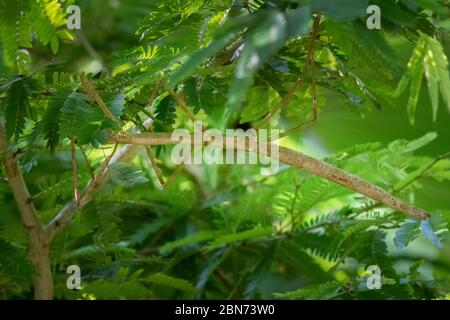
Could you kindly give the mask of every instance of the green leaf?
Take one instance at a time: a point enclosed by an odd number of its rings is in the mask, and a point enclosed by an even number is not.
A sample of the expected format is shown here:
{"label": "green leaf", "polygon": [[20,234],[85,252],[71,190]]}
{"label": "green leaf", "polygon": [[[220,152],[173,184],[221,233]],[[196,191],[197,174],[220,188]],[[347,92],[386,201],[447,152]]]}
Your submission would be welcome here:
{"label": "green leaf", "polygon": [[[101,145],[107,143],[109,137],[108,130],[117,130],[117,123],[113,120],[105,115],[103,111],[99,108],[95,108],[90,116],[78,131],[78,141],[81,145],[90,143],[93,147],[97,148]],[[110,106],[109,109],[114,116],[118,119],[122,115],[125,104],[125,97],[123,93],[120,93],[115,96],[108,96],[104,98],[105,105]]]}
{"label": "green leaf", "polygon": [[[90,117],[93,113],[93,109],[89,103],[89,97],[82,93],[74,92],[71,93],[61,109],[61,113],[62,111],[59,133],[62,137],[66,137],[77,136],[78,131],[87,123]],[[87,135],[89,133],[83,132]]]}
{"label": "green leaf", "polygon": [[12,277],[16,285],[18,284],[22,285],[26,287],[31,284],[33,276],[35,276],[35,271],[30,261],[27,257],[26,250],[25,248],[18,247],[11,244],[0,239],[0,265],[1,275],[4,282],[5,277]]}
{"label": "green leaf", "polygon": [[430,218],[421,222],[421,230],[425,238],[431,241],[436,247],[441,248],[443,247],[443,243],[447,243],[449,240],[449,231],[447,222],[442,218],[440,214],[433,214]]}
{"label": "green leaf", "polygon": [[249,240],[253,240],[262,238],[266,236],[270,236],[273,232],[273,227],[257,227],[252,229],[237,233],[231,234],[227,234],[219,237],[208,245],[208,249],[212,250],[213,249],[226,245],[238,242]]}
{"label": "green leaf", "polygon": [[309,22],[311,19],[311,10],[310,6],[304,5],[306,6],[302,6],[298,9],[285,13],[287,22],[288,29],[288,33],[289,37],[293,37],[307,34],[310,28],[309,26]]}
{"label": "green leaf", "polygon": [[151,291],[149,290],[137,280],[133,279],[129,281],[123,281],[119,282],[101,279],[87,283],[87,285],[83,286],[82,292],[88,295],[93,295],[97,299],[109,300],[122,299],[138,300],[139,299],[150,299],[154,297]]}
{"label": "green leaf", "polygon": [[171,130],[175,122],[176,116],[176,111],[175,104],[171,96],[167,95],[161,99],[158,103],[155,108],[155,118],[159,121],[155,125],[155,131],[159,132],[162,131],[166,131]]}
{"label": "green leaf", "polygon": [[311,3],[313,11],[320,11],[325,15],[332,18],[340,20],[352,20],[362,16],[366,15],[366,10],[369,4],[369,0],[316,0]]}
{"label": "green leaf", "polygon": [[159,230],[174,220],[169,218],[164,219],[162,218],[152,223],[147,223],[141,226],[130,238],[128,242],[129,247],[130,246],[134,246],[142,244],[150,235],[154,234],[159,231]]}
{"label": "green leaf", "polygon": [[251,20],[247,17],[244,19],[239,19],[236,21],[231,22],[221,28],[220,33],[218,33],[212,42],[206,47],[199,50],[189,57],[187,61],[170,75],[167,87],[172,88],[186,78],[192,75],[197,67],[206,61],[221,50],[231,42],[246,25],[248,25]]}
{"label": "green leaf", "polygon": [[65,19],[66,14],[63,8],[59,2],[58,0],[37,0],[46,15],[53,26],[57,27],[62,26],[66,24],[66,17]]}
{"label": "green leaf", "polygon": [[192,77],[186,80],[183,84],[183,92],[186,96],[189,107],[192,107],[195,114],[198,113],[202,108],[208,115],[218,108],[217,107],[225,104],[225,98],[224,98],[228,85],[224,80],[217,77],[210,76],[208,77]]}
{"label": "green leaf", "polygon": [[287,298],[293,300],[326,300],[331,299],[338,294],[342,287],[340,283],[336,281],[330,281],[321,284],[315,285],[309,285],[295,291],[288,292],[284,293],[274,293],[274,297],[282,299]]}
{"label": "green leaf", "polygon": [[70,84],[60,88],[59,87],[57,92],[49,98],[46,111],[42,120],[39,127],[44,137],[47,141],[47,147],[53,151],[59,143],[60,139],[59,129],[59,125],[61,114],[61,109],[70,94],[73,90],[74,86]]}
{"label": "green leaf", "polygon": [[29,10],[29,1],[23,0],[3,0],[0,4],[0,39],[2,50],[2,57],[4,60],[6,65],[10,66],[14,72],[23,73],[29,63],[29,59],[26,53],[21,48],[31,48],[32,35],[31,24],[32,21],[24,14]]}
{"label": "green leaf", "polygon": [[446,55],[440,42],[433,38],[427,36],[427,41],[429,49],[428,55],[431,57],[432,56],[433,61],[439,74],[438,79],[440,86],[440,91],[443,97],[449,111],[450,113],[450,79],[448,59]]}
{"label": "green leaf", "polygon": [[408,174],[407,176],[399,181],[394,185],[393,190],[401,190],[403,189],[422,176],[424,172],[425,172],[430,168],[432,168],[436,161],[435,159],[431,159],[427,161],[417,169]]}
{"label": "green leaf", "polygon": [[23,132],[24,128],[25,128],[26,118],[29,113],[30,104],[29,97],[31,93],[31,89],[29,81],[23,78],[16,78],[12,83],[7,93],[6,103],[5,110],[6,131],[8,138],[13,138],[13,137],[17,140]]}
{"label": "green leaf", "polygon": [[397,89],[397,94],[402,93],[411,79],[412,71],[422,66],[423,59],[426,53],[427,46],[425,40],[421,37],[418,42],[407,64],[407,68],[406,72],[401,80],[399,85]]}
{"label": "green leaf", "polygon": [[267,277],[270,271],[270,268],[273,262],[276,255],[276,247],[277,249],[276,243],[273,243],[263,252],[262,257],[255,266],[250,272],[247,280],[248,282],[245,288],[244,295],[246,299],[250,299],[261,284],[265,277]]}
{"label": "green leaf", "polygon": [[397,248],[402,249],[406,247],[409,243],[417,238],[420,234],[420,221],[415,219],[407,219],[405,223],[401,225],[401,227],[396,231],[394,239],[394,243]]}
{"label": "green leaf", "polygon": [[[111,112],[116,118],[120,118],[120,117],[123,113],[123,111],[125,107],[126,102],[125,99],[125,94],[122,92],[121,92],[114,96],[114,97],[112,100],[111,104],[110,102],[111,107],[109,108]],[[108,102],[106,99],[105,103],[108,104]]]}
{"label": "green leaf", "polygon": [[439,104],[439,90],[441,93],[450,112],[450,92],[448,89],[450,86],[450,77],[447,57],[444,52],[443,48],[439,41],[427,35],[421,33],[418,43],[408,63],[407,70],[400,82],[397,88],[396,94],[398,95],[405,90],[408,84],[411,83],[407,109],[410,122],[414,125],[416,108],[418,103],[424,74],[426,75],[429,96],[431,101],[433,116],[433,120],[436,121]]}
{"label": "green leaf", "polygon": [[438,13],[446,13],[448,10],[444,5],[437,1],[433,0],[402,0],[406,5],[410,4],[410,2],[414,2],[417,6],[419,6],[423,9],[431,9],[433,12]]}
{"label": "green leaf", "polygon": [[0,216],[0,239],[2,239],[9,243],[15,244],[19,244],[25,246],[27,245],[28,241],[27,234],[22,222],[19,214],[15,211],[10,209],[11,207],[15,209],[12,205],[8,208],[3,208],[5,209]]}
{"label": "green leaf", "polygon": [[57,37],[53,37],[50,42],[52,52],[54,53],[52,54],[56,54],[58,52],[59,48],[59,41]]}
{"label": "green leaf", "polygon": [[183,279],[176,278],[165,274],[160,273],[156,273],[147,277],[146,280],[151,283],[169,287],[175,289],[188,292],[193,292],[196,290],[195,286],[188,281]]}
{"label": "green leaf", "polygon": [[241,115],[240,123],[245,123],[258,120],[262,118],[269,111],[272,104],[270,103],[274,101],[273,96],[274,96],[269,88],[265,87],[258,86],[250,89],[248,95],[248,101]]}
{"label": "green leaf", "polygon": [[413,152],[427,145],[433,141],[439,136],[436,132],[430,132],[417,139],[411,141],[403,140],[398,140],[393,142],[389,145],[389,149],[394,152],[396,152],[400,154],[404,154]]}
{"label": "green leaf", "polygon": [[[260,21],[254,28],[250,28],[244,36],[244,47],[236,66],[234,79],[230,86],[227,105],[231,108],[239,106],[244,100],[247,92],[249,88],[253,83],[254,76],[259,68],[284,45],[289,36],[288,32],[288,22],[285,15],[280,11],[273,11],[266,13],[264,12],[258,16]],[[308,20],[298,21],[298,23],[307,25]],[[307,28],[299,28],[302,30]]]}
{"label": "green leaf", "polygon": [[415,50],[412,59],[408,65],[409,71],[409,75],[411,78],[411,84],[408,102],[407,105],[408,117],[411,124],[415,124],[415,115],[416,109],[419,99],[423,78],[424,73],[423,64],[423,60],[426,54],[426,46],[422,38],[419,42],[418,46]]}
{"label": "green leaf", "polygon": [[161,254],[165,254],[175,249],[189,245],[195,244],[213,239],[213,238],[217,237],[217,233],[216,232],[208,231],[202,231],[197,233],[178,240],[170,242],[165,243],[164,245],[160,247],[159,252],[160,250]]}
{"label": "green leaf", "polygon": [[433,51],[428,50],[425,56],[424,61],[425,74],[427,81],[428,90],[431,102],[433,114],[433,121],[436,121],[439,105],[439,84],[440,80],[439,71]]}

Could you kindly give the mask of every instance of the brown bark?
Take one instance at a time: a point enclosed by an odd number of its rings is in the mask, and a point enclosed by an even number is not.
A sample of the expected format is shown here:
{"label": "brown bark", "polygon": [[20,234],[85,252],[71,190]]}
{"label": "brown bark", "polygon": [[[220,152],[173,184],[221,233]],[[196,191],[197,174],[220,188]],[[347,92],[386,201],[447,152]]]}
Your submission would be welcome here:
{"label": "brown bark", "polygon": [[35,300],[53,300],[53,281],[49,253],[49,248],[48,237],[46,233],[43,229],[37,229],[30,231],[29,236],[30,242],[28,255],[30,260],[38,273],[34,278],[34,296]]}
{"label": "brown bark", "polygon": [[[352,174],[299,152],[282,147],[279,147],[279,154],[273,156],[267,152],[261,153],[266,156],[273,157],[281,162],[297,168],[302,169],[321,177],[334,182],[382,203],[391,208],[415,218],[423,219],[427,219],[430,215],[422,209],[413,206],[390,194],[381,188]],[[144,145],[152,145],[175,144],[180,142],[172,138],[170,133],[146,133],[132,136],[124,135],[119,135],[114,138],[114,143],[120,143]],[[222,138],[226,145],[240,145],[237,143],[228,143],[227,141],[231,139],[236,139],[235,137],[225,136]],[[247,143],[242,143],[245,151],[254,152],[262,152],[259,150],[250,149]],[[269,143],[265,150],[274,150],[273,144]],[[214,141],[211,145],[218,147],[224,146]]]}
{"label": "brown bark", "polygon": [[40,222],[35,208],[26,185],[15,158],[14,150],[8,146],[7,139],[2,125],[0,123],[0,152],[3,156],[3,162],[5,166],[9,185],[13,193],[17,205],[19,209],[23,224],[26,229],[29,241],[28,248],[28,256],[37,273],[33,280],[35,293],[35,299],[39,300],[52,299],[53,295],[53,284],[50,266],[49,253],[49,246],[48,235],[44,228]]}

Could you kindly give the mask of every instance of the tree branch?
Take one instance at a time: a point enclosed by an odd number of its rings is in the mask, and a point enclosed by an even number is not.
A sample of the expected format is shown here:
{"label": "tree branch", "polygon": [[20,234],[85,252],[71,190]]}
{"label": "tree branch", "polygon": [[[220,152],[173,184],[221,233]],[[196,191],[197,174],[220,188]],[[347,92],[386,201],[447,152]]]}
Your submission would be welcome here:
{"label": "tree branch", "polygon": [[[266,150],[257,150],[246,143],[231,143],[236,139],[241,139],[231,136],[223,136],[224,146],[233,145],[238,149],[243,151],[256,152],[297,168],[302,169],[321,177],[334,182],[382,203],[391,208],[415,218],[427,219],[430,215],[422,209],[415,207],[392,195],[379,187],[343,170],[299,152],[283,147],[279,147],[279,155],[271,155],[269,150],[276,148],[272,143],[268,143]],[[146,133],[132,136],[118,135],[112,139],[115,143],[145,145],[162,145],[179,144],[178,140],[172,138],[170,133]],[[214,147],[224,148],[223,144],[216,139],[213,143],[204,141],[203,140],[202,144],[210,143]]]}
{"label": "tree branch", "polygon": [[155,174],[161,186],[164,187],[165,181],[164,183],[164,179],[160,170],[157,162],[154,156],[150,147],[146,145],[145,149]]}
{"label": "tree branch", "polygon": [[[137,145],[128,145],[125,146],[117,152],[113,151],[109,157],[104,162],[98,173],[95,176],[88,184],[85,188],[79,205],[78,207],[74,200],[67,203],[54,218],[47,225],[45,229],[48,233],[50,242],[54,237],[73,217],[79,209],[81,209],[89,203],[97,192],[103,187],[110,177],[110,168],[113,164],[130,161],[139,151],[141,147]],[[150,118],[143,125],[147,127],[151,125],[152,122]]]}
{"label": "tree branch", "polygon": [[105,115],[107,117],[114,121],[118,127],[118,128],[122,128],[120,126],[120,121],[114,116],[100,96],[96,90],[92,85],[85,75],[83,73],[80,75],[80,79],[86,92],[91,99],[97,103]]}
{"label": "tree branch", "polygon": [[0,152],[3,156],[3,161],[5,166],[8,179],[8,183],[12,191],[19,209],[24,224],[26,228],[35,228],[39,226],[39,219],[31,197],[20,170],[14,155],[14,149],[9,148],[4,129],[0,123]]}

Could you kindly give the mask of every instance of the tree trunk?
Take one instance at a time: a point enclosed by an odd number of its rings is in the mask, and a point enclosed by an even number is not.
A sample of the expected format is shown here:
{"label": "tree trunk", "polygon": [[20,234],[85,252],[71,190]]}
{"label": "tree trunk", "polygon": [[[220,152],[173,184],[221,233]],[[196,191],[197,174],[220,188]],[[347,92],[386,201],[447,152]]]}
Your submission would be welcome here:
{"label": "tree trunk", "polygon": [[0,121],[0,153],[2,162],[4,162],[9,185],[13,193],[16,203],[21,215],[23,226],[26,228],[29,241],[29,247],[28,256],[37,273],[34,278],[35,300],[49,300],[53,299],[53,283],[49,257],[50,234],[45,227],[41,224],[37,211],[34,206],[33,201],[23,177],[15,157],[15,147],[10,147],[2,124]]}
{"label": "tree trunk", "polygon": [[49,256],[49,245],[47,242],[47,237],[43,235],[44,231],[40,228],[33,228],[29,233],[29,253],[28,251],[29,258],[35,268],[37,273],[34,277],[33,281],[34,289],[34,300],[53,300],[53,281]]}

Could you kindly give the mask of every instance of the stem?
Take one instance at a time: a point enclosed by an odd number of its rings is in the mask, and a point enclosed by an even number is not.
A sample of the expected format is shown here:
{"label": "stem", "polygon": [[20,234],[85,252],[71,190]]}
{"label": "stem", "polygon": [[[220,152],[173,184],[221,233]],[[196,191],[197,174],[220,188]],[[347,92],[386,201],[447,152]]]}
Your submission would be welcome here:
{"label": "stem", "polygon": [[321,17],[320,13],[315,17],[312,29],[310,42],[308,47],[308,51],[305,65],[301,75],[299,77],[294,85],[288,93],[284,95],[278,104],[256,125],[256,129],[260,128],[260,127],[266,123],[281,109],[286,106],[300,86],[302,85],[305,79],[305,76],[309,68],[311,68],[312,84],[313,98],[312,96],[313,115],[313,119],[306,124],[290,130],[280,136],[280,139],[293,133],[302,130],[308,126],[314,124],[317,118],[317,108],[316,85],[316,79],[314,57],[314,52],[315,48],[314,46],[319,30],[319,28]]}
{"label": "stem", "polygon": [[83,147],[80,144],[79,148],[80,150],[87,167],[89,174],[91,178],[94,178],[94,171],[89,161],[88,155],[87,154]]}
{"label": "stem", "polygon": [[174,182],[175,180],[184,169],[184,164],[181,164],[177,166],[172,174],[168,179],[164,185],[163,184],[164,189],[166,189],[170,187]]}
{"label": "stem", "polygon": [[165,182],[156,160],[154,156],[150,147],[146,145],[145,149],[151,164],[155,174],[161,186],[164,186]]}
{"label": "stem", "polygon": [[171,92],[169,92],[172,97],[187,115],[191,121],[195,123],[196,122],[196,118],[195,117],[183,99],[176,93],[172,90],[169,91]]}
{"label": "stem", "polygon": [[80,75],[80,79],[83,84],[85,90],[89,97],[98,104],[101,109],[105,115],[107,117],[114,121],[115,124],[117,125],[118,129],[121,129],[120,122],[112,113],[109,109],[96,90],[92,85],[85,75],[83,73]]}
{"label": "stem", "polygon": [[[237,137],[229,136],[222,136],[226,146],[233,145],[240,150],[244,151],[255,152],[294,167],[305,170],[311,173],[341,185],[366,196],[371,199],[378,201],[393,209],[415,218],[426,219],[431,215],[421,209],[413,206],[396,197],[377,186],[343,170],[299,152],[283,147],[279,147],[275,145],[271,143],[267,144],[265,150],[261,150],[242,142],[235,144],[234,141]],[[124,135],[119,135],[112,139],[115,143],[119,143],[143,145],[167,145],[180,143],[178,139],[172,139],[171,133],[148,133],[128,136]],[[222,142],[215,140],[210,145],[221,148],[226,148]],[[273,155],[268,150],[273,150],[279,148],[279,154]],[[202,141],[201,144],[206,144],[206,141]],[[194,143],[199,143],[195,140]]]}
{"label": "stem", "polygon": [[[111,165],[117,163],[130,161],[138,152],[141,148],[137,145],[129,145],[125,146],[117,152],[113,151],[109,157],[104,162],[98,173],[95,176],[88,184],[83,192],[83,195],[79,206],[77,206],[75,201],[68,202],[63,208],[49,223],[45,228],[48,233],[49,240],[51,241],[62,228],[71,220],[78,210],[82,208],[90,202],[93,197],[103,186],[108,180],[110,175],[109,174]],[[152,122],[149,118],[144,124],[145,128],[151,126]]]}
{"label": "stem", "polygon": [[78,180],[78,171],[76,153],[76,138],[72,136],[71,139],[71,160],[72,166],[73,180],[74,198],[78,206],[80,203],[80,196]]}

